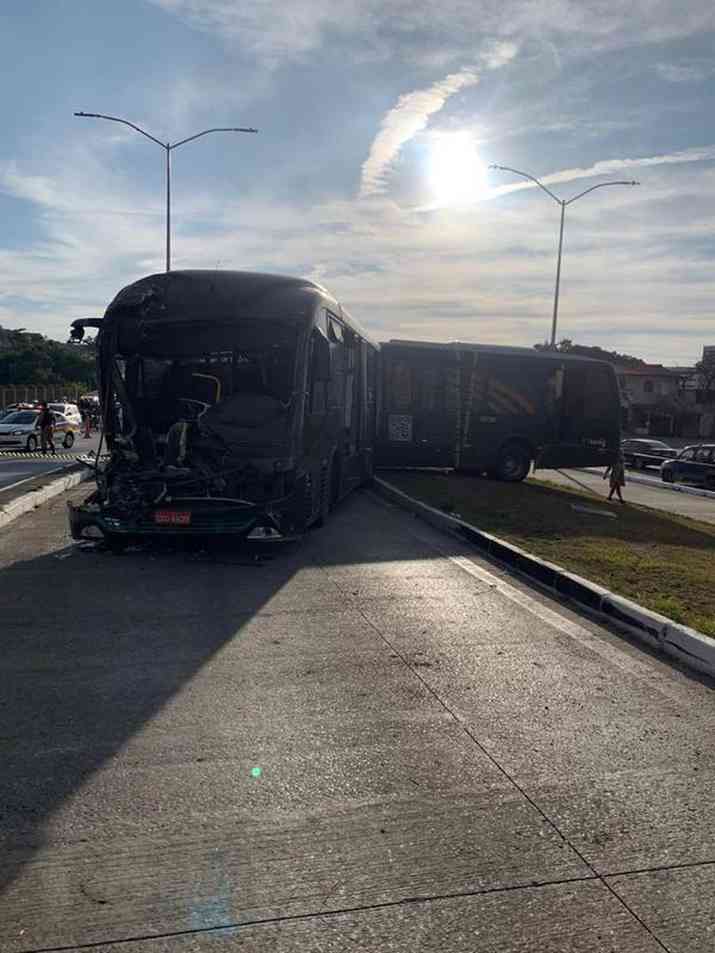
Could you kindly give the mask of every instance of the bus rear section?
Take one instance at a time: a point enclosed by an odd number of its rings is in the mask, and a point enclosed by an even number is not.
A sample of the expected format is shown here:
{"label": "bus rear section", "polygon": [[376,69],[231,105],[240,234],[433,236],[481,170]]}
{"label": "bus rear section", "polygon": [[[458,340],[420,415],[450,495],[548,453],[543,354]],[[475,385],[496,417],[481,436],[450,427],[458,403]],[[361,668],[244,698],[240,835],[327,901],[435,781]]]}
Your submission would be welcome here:
{"label": "bus rear section", "polygon": [[602,362],[520,348],[455,343],[445,344],[394,341],[382,346],[383,405],[379,427],[379,465],[384,466],[454,467],[508,481],[522,481],[533,467],[603,466],[612,461],[620,444],[620,402],[614,368]]}

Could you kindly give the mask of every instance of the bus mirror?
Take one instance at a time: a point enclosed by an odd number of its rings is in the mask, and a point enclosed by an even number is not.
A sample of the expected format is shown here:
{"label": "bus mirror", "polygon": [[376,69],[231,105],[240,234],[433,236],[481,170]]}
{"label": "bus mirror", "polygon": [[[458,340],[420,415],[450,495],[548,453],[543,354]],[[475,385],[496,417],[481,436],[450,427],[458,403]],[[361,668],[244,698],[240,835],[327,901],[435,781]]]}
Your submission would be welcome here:
{"label": "bus mirror", "polygon": [[329,341],[322,332],[318,331],[314,334],[313,352],[314,374],[316,380],[326,382],[331,380],[331,350]]}

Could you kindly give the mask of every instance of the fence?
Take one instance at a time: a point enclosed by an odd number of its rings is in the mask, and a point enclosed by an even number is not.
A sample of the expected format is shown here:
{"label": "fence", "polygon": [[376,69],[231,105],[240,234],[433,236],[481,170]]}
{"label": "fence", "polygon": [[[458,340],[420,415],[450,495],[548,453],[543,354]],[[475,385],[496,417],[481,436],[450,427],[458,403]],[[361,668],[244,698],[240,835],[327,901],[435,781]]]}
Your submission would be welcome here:
{"label": "fence", "polygon": [[77,385],[68,387],[61,385],[8,385],[0,387],[0,409],[19,402],[46,401],[62,401],[66,398],[68,402],[76,403],[80,395],[87,392],[90,388],[83,388]]}

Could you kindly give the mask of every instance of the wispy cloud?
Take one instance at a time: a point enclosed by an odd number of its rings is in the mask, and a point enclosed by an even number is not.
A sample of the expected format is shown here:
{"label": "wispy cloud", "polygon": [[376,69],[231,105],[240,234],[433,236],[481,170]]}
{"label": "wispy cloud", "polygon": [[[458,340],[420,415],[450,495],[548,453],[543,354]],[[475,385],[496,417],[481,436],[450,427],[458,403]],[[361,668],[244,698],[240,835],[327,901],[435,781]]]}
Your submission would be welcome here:
{"label": "wispy cloud", "polygon": [[478,83],[479,75],[474,69],[464,69],[457,73],[451,74],[426,89],[416,90],[401,96],[396,105],[382,119],[380,131],[372,143],[368,157],[362,167],[360,196],[364,197],[384,192],[386,185],[386,173],[404,144],[425,128],[431,116],[442,109],[448,99],[460,90]]}
{"label": "wispy cloud", "polygon": [[[567,169],[539,177],[541,182],[546,185],[558,184],[582,179],[615,174],[645,167],[715,160],[715,144],[657,156],[634,158],[617,158],[599,161],[587,167]],[[491,195],[538,187],[535,183],[524,181],[515,184],[496,188]]]}
{"label": "wispy cloud", "polygon": [[[587,167],[576,167],[538,176],[543,185],[553,185],[606,175],[612,175],[640,168],[715,160],[715,144],[672,153],[648,157],[630,158],[617,158],[599,161]],[[535,189],[539,187],[536,183],[521,179],[515,183],[495,187],[480,198],[481,202],[517,191]],[[437,203],[431,203],[411,210],[417,212],[432,212],[444,207]]]}
{"label": "wispy cloud", "polygon": [[423,89],[415,90],[400,97],[397,103],[383,118],[379,132],[371,146],[368,157],[363,164],[359,194],[363,198],[384,192],[386,187],[386,177],[390,167],[403,145],[426,127],[430,117],[441,110],[449,98],[461,90],[478,84],[482,68],[496,69],[510,62],[517,55],[517,47],[514,43],[500,42],[488,46],[480,58],[480,63],[474,67],[466,67]]}
{"label": "wispy cloud", "polygon": [[702,61],[697,61],[685,64],[667,63],[657,63],[654,68],[661,78],[672,83],[701,82],[708,78],[714,71],[711,63]]}
{"label": "wispy cloud", "polygon": [[[483,204],[460,213],[438,211],[433,218],[411,215],[379,195],[368,202],[329,201],[301,206],[246,198],[230,203],[206,190],[193,194],[190,215],[182,208],[174,245],[175,267],[246,267],[318,278],[380,337],[403,336],[442,340],[454,339],[530,344],[548,334],[559,218],[536,202]],[[711,328],[712,276],[707,243],[715,227],[715,168],[666,165],[645,191],[620,190],[618,214],[604,215],[600,203],[585,203],[577,221],[569,222],[562,282],[561,328],[564,335],[586,343],[602,343],[655,360],[693,361]],[[33,202],[41,221],[38,240],[16,250],[0,251],[1,324],[38,329],[62,339],[72,318],[101,312],[120,286],[146,273],[163,270],[163,216],[160,202],[153,217],[118,214],[121,209],[141,206],[148,197],[140,190],[117,195],[114,214],[103,213],[106,183],[93,181],[86,167],[31,171],[18,163],[4,188]]]}
{"label": "wispy cloud", "polygon": [[[271,0],[151,0],[154,4],[190,23],[196,29],[209,32],[257,57],[268,68],[291,59],[304,57],[308,52],[320,47],[327,39],[346,38],[354,56],[381,48],[384,56],[412,58],[422,36],[435,30],[435,8],[431,0],[413,0],[409,3],[392,0],[296,0],[280,5]],[[715,26],[715,10],[711,0],[632,0],[601,0],[597,3],[584,0],[486,0],[471,4],[462,0],[442,0],[438,8],[441,44],[453,57],[462,57],[479,37],[487,35],[515,38],[535,37],[565,43],[589,52],[671,40],[703,32]]]}

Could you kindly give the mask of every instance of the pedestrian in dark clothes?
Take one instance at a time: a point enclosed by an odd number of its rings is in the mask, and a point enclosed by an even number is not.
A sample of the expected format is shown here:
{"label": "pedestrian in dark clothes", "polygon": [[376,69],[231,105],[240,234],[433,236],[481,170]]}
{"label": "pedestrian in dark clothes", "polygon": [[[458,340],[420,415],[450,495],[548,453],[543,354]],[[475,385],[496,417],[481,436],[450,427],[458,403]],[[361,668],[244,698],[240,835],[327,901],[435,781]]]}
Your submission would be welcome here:
{"label": "pedestrian in dark clothes", "polygon": [[603,480],[610,475],[610,491],[608,497],[609,502],[612,498],[615,491],[620,502],[625,503],[621,493],[621,487],[626,485],[624,460],[620,449],[619,451],[616,460],[607,468],[603,476]]}
{"label": "pedestrian in dark clothes", "polygon": [[38,421],[40,429],[41,445],[42,452],[45,456],[49,445],[52,455],[56,454],[53,438],[53,414],[48,408],[46,402],[40,403],[40,413]]}

